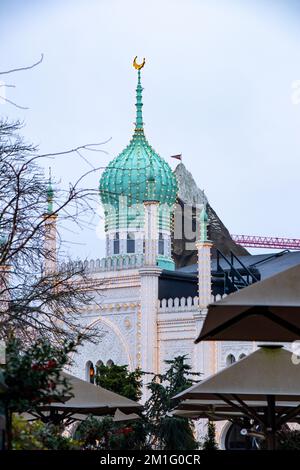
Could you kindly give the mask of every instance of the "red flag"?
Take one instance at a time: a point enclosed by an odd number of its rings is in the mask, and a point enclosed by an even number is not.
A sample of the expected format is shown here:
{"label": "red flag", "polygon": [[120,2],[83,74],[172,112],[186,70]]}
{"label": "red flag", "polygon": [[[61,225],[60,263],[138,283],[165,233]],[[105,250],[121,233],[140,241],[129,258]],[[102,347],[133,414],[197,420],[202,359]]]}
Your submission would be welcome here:
{"label": "red flag", "polygon": [[182,154],[177,154],[179,155],[173,155],[169,158],[174,158],[178,160],[182,161]]}

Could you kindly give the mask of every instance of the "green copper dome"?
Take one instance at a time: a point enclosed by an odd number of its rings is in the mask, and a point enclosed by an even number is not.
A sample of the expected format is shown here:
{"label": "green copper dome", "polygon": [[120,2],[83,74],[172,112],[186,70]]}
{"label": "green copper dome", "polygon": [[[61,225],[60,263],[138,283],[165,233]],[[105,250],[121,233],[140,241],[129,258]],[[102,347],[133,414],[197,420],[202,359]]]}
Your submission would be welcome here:
{"label": "green copper dome", "polygon": [[151,185],[151,198],[159,202],[160,206],[159,212],[160,216],[159,221],[160,228],[170,229],[170,218],[172,207],[176,200],[178,188],[177,180],[168,163],[158,155],[148,142],[144,133],[142,113],[142,99],[141,72],[139,68],[138,73],[138,81],[136,91],[136,126],[130,143],[118,156],[111,161],[103,173],[100,182],[100,196],[105,210],[106,230],[129,226],[142,227],[144,222],[143,209],[143,202],[149,199],[149,181]]}

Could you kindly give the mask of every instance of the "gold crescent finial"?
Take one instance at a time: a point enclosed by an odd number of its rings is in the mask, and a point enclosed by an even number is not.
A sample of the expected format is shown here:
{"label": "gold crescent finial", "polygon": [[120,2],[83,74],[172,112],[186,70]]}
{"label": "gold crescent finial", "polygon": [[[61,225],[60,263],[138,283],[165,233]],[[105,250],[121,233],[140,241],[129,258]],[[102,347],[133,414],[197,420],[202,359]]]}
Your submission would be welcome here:
{"label": "gold crescent finial", "polygon": [[139,65],[136,61],[137,57],[136,55],[133,61],[133,67],[138,70],[142,69],[144,67],[145,63],[145,58],[144,58],[142,63],[140,64]]}

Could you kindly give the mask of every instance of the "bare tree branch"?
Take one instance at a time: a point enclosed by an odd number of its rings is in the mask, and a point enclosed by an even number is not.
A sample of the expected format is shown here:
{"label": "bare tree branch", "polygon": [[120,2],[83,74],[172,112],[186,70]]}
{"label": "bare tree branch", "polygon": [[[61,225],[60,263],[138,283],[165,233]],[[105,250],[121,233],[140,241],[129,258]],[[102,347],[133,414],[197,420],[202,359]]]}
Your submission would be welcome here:
{"label": "bare tree branch", "polygon": [[31,65],[30,66],[20,67],[12,69],[2,72],[0,72],[0,75],[8,74],[21,71],[29,70],[35,67],[40,64],[43,60],[43,58],[44,56],[42,52],[40,59],[38,61]]}
{"label": "bare tree branch", "polygon": [[10,100],[7,98],[3,96],[0,96],[0,99],[3,100],[8,103],[18,108],[19,109],[26,110],[30,108],[19,105],[11,100]]}
{"label": "bare tree branch", "polygon": [[[3,75],[21,71],[29,70],[35,67],[40,64],[43,60],[43,54],[41,54],[41,58],[36,62],[33,64],[29,66],[22,67],[11,69],[7,71],[4,71],[0,72],[0,75]],[[4,96],[0,95],[0,99],[10,104],[19,109],[26,110],[30,108],[26,107],[20,105],[9,99]],[[0,87],[5,88],[15,88],[15,85],[7,84],[1,84]]]}
{"label": "bare tree branch", "polygon": [[[93,329],[82,330],[80,314],[91,301],[95,304],[100,303],[102,283],[90,277],[83,264],[66,259],[63,250],[65,242],[53,221],[59,215],[59,220],[78,227],[82,226],[81,218],[89,213],[93,216],[97,191],[86,187],[85,178],[97,169],[93,168],[82,175],[66,190],[57,188],[54,209],[50,213],[46,213],[46,201],[48,184],[38,160],[53,154],[37,155],[35,147],[24,143],[18,135],[22,123],[10,123],[6,121],[0,121],[0,308],[0,337],[5,338],[12,331],[24,340],[29,341],[36,337],[43,336],[50,337],[58,343],[79,335],[91,339],[100,333]],[[57,241],[57,251],[47,244],[50,228]],[[56,155],[77,154],[76,148],[62,152],[57,152]],[[78,147],[83,151],[102,144],[88,144]],[[49,269],[49,265],[54,265],[56,269]]]}
{"label": "bare tree branch", "polygon": [[103,145],[107,143],[111,140],[111,137],[105,141],[98,143],[85,144],[74,148],[63,151],[37,155],[36,158],[54,157],[56,156],[65,155],[77,152],[81,150],[85,150],[97,152],[101,152],[107,154],[108,154],[108,152],[102,149],[97,148],[93,148],[93,147],[97,147]]}

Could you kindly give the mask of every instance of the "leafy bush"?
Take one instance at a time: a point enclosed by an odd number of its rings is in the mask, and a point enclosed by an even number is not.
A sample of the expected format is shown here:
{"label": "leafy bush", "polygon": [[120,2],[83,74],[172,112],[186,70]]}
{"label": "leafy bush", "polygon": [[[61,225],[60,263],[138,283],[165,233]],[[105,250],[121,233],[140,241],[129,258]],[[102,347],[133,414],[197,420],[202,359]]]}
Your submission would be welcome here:
{"label": "leafy bush", "polygon": [[218,446],[217,444],[216,437],[215,424],[210,421],[209,420],[207,425],[208,427],[207,433],[203,440],[201,447],[203,450],[207,450],[211,451],[218,450]]}
{"label": "leafy bush", "polygon": [[100,417],[98,418],[90,416],[78,426],[74,435],[76,440],[77,439],[82,442],[83,448],[90,449],[113,450],[124,450],[126,449],[137,450],[145,448],[146,430],[143,421],[138,420],[130,423],[115,423],[111,417]]}
{"label": "leafy bush", "polygon": [[45,424],[38,420],[37,421],[29,422],[20,416],[14,415],[12,423],[12,450],[77,450],[82,447],[82,443],[70,437],[62,436],[60,428],[51,424]]}

